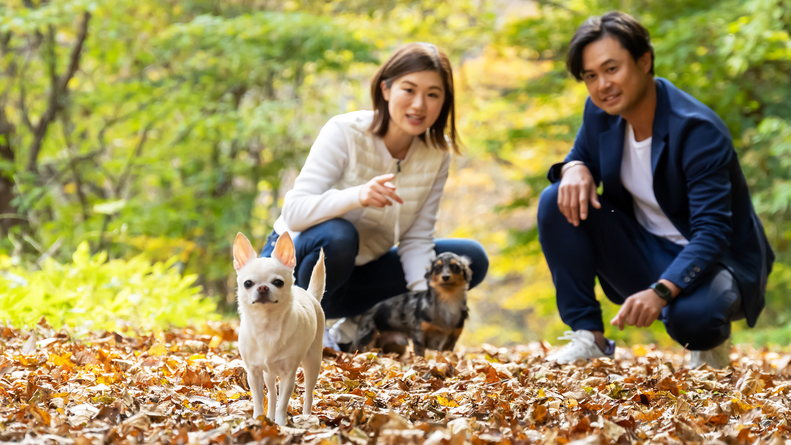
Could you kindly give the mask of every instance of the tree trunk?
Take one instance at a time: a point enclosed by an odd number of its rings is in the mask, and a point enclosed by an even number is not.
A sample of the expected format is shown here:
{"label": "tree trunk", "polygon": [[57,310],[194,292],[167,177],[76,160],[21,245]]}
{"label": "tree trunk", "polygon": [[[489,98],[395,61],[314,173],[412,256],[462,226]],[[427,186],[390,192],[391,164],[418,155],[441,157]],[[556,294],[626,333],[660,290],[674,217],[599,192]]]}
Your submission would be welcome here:
{"label": "tree trunk", "polygon": [[[23,221],[18,215],[18,210],[16,206],[11,203],[14,197],[14,183],[13,178],[9,172],[4,174],[0,174],[0,231],[3,237],[6,237],[11,227]],[[14,127],[6,118],[4,107],[0,107],[0,160],[6,165],[13,166],[15,159],[14,153],[11,147],[11,143],[14,133]]]}
{"label": "tree trunk", "polygon": [[[7,237],[9,229],[14,225],[19,224],[22,220],[17,217],[18,209],[12,203],[14,196],[14,182],[11,172],[0,172],[0,232],[4,238]],[[14,125],[8,121],[5,111],[8,98],[8,91],[4,91],[0,96],[0,162],[10,167],[14,167],[15,156],[11,146],[15,131]],[[0,36],[0,57],[5,58],[8,53],[11,36],[10,32]],[[16,65],[13,60],[6,68],[6,75],[12,79],[16,73]]]}

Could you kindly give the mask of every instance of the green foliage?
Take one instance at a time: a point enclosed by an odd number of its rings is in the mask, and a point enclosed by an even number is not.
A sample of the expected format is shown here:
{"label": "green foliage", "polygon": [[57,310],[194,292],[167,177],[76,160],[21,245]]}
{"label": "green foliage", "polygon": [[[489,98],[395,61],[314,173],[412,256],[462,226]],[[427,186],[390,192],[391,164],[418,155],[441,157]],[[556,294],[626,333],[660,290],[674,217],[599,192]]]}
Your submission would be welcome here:
{"label": "green foliage", "polygon": [[201,297],[199,287],[195,286],[196,275],[183,276],[174,265],[177,261],[175,257],[164,263],[160,262],[152,263],[141,255],[127,260],[116,259],[108,261],[106,251],[90,256],[87,243],[82,243],[67,263],[60,263],[52,259],[46,259],[39,270],[32,270],[28,267],[15,265],[7,255],[0,258],[0,318],[18,327],[33,326],[43,315],[56,329],[63,325],[88,327],[92,329],[120,330],[126,327],[159,330],[172,326],[185,326],[191,322],[219,319],[215,304]]}
{"label": "green foliage", "polygon": [[111,257],[129,258],[143,252],[153,260],[164,261],[177,254],[186,272],[197,274],[206,293],[224,300],[230,293],[227,279],[232,235],[240,230],[259,240],[266,236],[279,212],[282,180],[300,167],[318,130],[332,115],[368,106],[367,83],[381,57],[377,49],[387,52],[404,40],[430,40],[457,55],[490,34],[492,16],[486,2],[464,0],[449,6],[428,1],[396,2],[387,14],[388,2],[244,2],[122,0],[38,1],[11,0],[0,7],[0,174],[11,182],[7,188],[0,187],[0,214],[23,221],[8,229],[11,237],[0,239],[0,248],[19,262],[31,261],[46,252],[64,262],[75,247],[86,240],[92,252],[106,250]]}
{"label": "green foliage", "polygon": [[[338,84],[353,66],[374,63],[373,47],[342,24],[318,15],[282,10],[263,11],[236,1],[220,8],[205,2],[164,2],[121,0],[99,0],[91,2],[12,2],[0,19],[0,68],[8,75],[0,76],[0,110],[0,131],[12,154],[0,160],[0,172],[12,181],[13,199],[0,213],[18,216],[26,222],[11,228],[12,237],[34,241],[15,245],[9,240],[0,241],[0,247],[25,261],[61,244],[65,253],[87,240],[92,251],[107,250],[111,257],[130,257],[142,252],[160,262],[178,254],[188,273],[197,273],[208,294],[226,296],[231,236],[239,230],[261,239],[272,226],[283,176],[301,165],[318,128],[339,110],[334,106],[338,91],[327,87]],[[72,60],[80,66],[60,90],[53,78],[66,79]],[[84,41],[80,40],[80,24],[88,17]],[[2,132],[5,119],[12,131]],[[56,250],[53,254],[64,261],[66,257]]]}
{"label": "green foliage", "polygon": [[[57,259],[32,275],[73,268],[71,252],[107,252],[110,262],[95,260],[100,268],[113,264],[161,264],[166,275],[173,260],[208,295],[222,302],[230,295],[230,243],[237,230],[246,232],[258,248],[279,213],[284,184],[299,169],[317,132],[331,115],[369,107],[369,78],[394,47],[409,40],[435,42],[452,57],[456,77],[458,122],[466,156],[453,165],[471,167],[478,174],[458,181],[463,190],[489,190],[507,183],[513,194],[510,204],[498,194],[471,197],[501,210],[455,228],[452,235],[479,238],[492,253],[490,274],[473,303],[473,325],[467,340],[503,344],[552,337],[566,329],[557,315],[553,285],[537,240],[534,222],[536,200],[546,184],[546,168],[566,155],[579,127],[586,89],[565,72],[565,54],[573,31],[589,16],[618,8],[636,16],[650,30],[656,53],[656,72],[713,108],[729,126],[759,213],[778,257],[759,331],[737,331],[737,339],[787,343],[790,308],[783,302],[791,284],[789,240],[791,236],[791,39],[790,0],[730,0],[716,3],[700,0],[572,0],[523,2],[406,0],[291,0],[286,2],[109,0],[0,1],[0,229],[9,235],[0,239],[6,269],[25,278],[24,267],[43,255]],[[668,342],[659,322],[650,329],[612,333],[617,339]],[[606,323],[617,310],[600,292]],[[98,299],[102,304],[119,298],[120,287]],[[15,315],[20,322],[35,322],[32,310]],[[66,322],[81,315],[72,311],[54,317]],[[450,206],[472,212],[474,206]],[[87,19],[83,41],[80,25]]]}

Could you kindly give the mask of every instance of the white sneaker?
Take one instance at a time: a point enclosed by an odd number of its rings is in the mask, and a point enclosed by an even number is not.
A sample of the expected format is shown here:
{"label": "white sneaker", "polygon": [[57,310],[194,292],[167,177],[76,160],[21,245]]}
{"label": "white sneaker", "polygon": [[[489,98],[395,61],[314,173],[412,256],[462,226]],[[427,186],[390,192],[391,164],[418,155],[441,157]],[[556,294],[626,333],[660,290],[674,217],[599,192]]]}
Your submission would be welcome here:
{"label": "white sneaker", "polygon": [[702,351],[691,351],[690,368],[694,369],[704,364],[707,364],[713,368],[720,369],[727,367],[731,364],[730,355],[732,345],[729,337],[727,340],[720,345],[711,349]]}
{"label": "white sneaker", "polygon": [[608,346],[607,351],[602,351],[596,343],[594,335],[591,331],[585,330],[577,331],[566,331],[564,336],[557,338],[560,340],[570,340],[570,342],[558,351],[546,357],[546,361],[554,361],[560,364],[572,363],[577,360],[582,359],[586,360],[601,357],[614,358],[615,346],[615,342],[608,339]]}
{"label": "white sneaker", "polygon": [[348,347],[353,340],[356,334],[358,317],[348,317],[339,319],[330,319],[326,320],[324,336],[324,346],[331,348],[337,351],[344,351],[344,346]]}
{"label": "white sneaker", "polygon": [[329,324],[325,326],[323,336],[323,346],[332,349],[336,351],[340,351],[340,348],[337,342],[337,340],[334,334],[331,330],[331,326]]}

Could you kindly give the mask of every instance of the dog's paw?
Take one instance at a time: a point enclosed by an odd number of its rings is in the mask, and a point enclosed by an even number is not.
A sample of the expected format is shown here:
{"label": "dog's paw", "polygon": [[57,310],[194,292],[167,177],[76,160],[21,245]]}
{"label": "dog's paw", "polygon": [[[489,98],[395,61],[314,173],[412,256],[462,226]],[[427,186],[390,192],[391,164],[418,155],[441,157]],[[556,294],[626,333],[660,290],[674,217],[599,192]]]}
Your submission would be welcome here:
{"label": "dog's paw", "polygon": [[321,427],[320,422],[318,416],[314,415],[297,415],[292,418],[292,424],[294,428],[307,429],[316,429]]}

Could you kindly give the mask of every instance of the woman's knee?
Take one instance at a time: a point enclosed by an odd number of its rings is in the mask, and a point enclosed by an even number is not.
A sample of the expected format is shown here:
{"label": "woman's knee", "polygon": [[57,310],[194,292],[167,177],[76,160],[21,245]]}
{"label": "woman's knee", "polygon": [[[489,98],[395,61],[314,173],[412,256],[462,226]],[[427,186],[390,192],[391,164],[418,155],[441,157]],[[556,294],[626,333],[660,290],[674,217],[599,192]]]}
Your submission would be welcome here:
{"label": "woman's knee", "polygon": [[359,246],[359,235],[357,230],[352,223],[347,220],[340,218],[334,218],[313,226],[300,234],[297,239],[297,244],[303,244],[311,250],[317,250],[322,247],[327,255],[332,254],[333,256],[346,255],[356,256]]}
{"label": "woman's knee", "polygon": [[489,266],[489,259],[484,247],[480,242],[473,240],[468,240],[467,253],[464,254],[471,260],[470,268],[472,271],[472,277],[470,283],[470,289],[481,283],[487,274]]}
{"label": "woman's knee", "polygon": [[458,255],[465,256],[470,260],[470,268],[472,272],[472,277],[470,283],[470,289],[481,283],[485,277],[487,273],[489,265],[489,258],[484,247],[480,242],[470,239],[442,239],[440,240],[435,240],[435,250],[437,254],[444,252],[452,252]]}
{"label": "woman's knee", "polygon": [[322,230],[326,232],[324,236],[327,242],[326,247],[335,247],[348,248],[353,247],[356,255],[356,250],[359,245],[359,235],[357,230],[353,224],[349,221],[341,218],[333,218],[316,226],[322,226]]}

